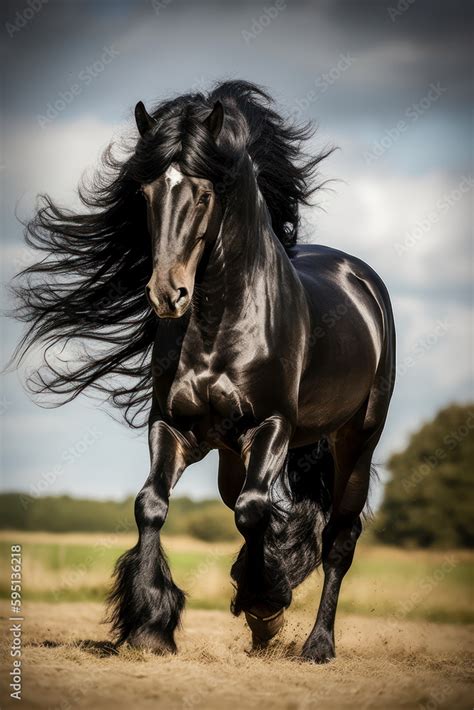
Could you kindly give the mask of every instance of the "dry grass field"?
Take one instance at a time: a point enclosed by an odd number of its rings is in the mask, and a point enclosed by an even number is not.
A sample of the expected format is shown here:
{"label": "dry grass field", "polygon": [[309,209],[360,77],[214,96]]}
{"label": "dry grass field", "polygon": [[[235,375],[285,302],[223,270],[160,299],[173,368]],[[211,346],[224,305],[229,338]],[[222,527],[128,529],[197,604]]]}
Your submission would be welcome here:
{"label": "dry grass field", "polygon": [[[472,575],[474,554],[462,551],[409,551],[386,547],[359,544],[350,572],[344,581],[338,610],[348,613],[373,616],[460,623],[474,621],[474,611],[472,603]],[[136,534],[63,533],[59,534],[28,532],[0,531],[0,592],[2,597],[8,597],[10,548],[12,543],[21,544],[23,561],[23,589],[25,601],[64,602],[103,601],[109,587],[114,564],[120,554],[136,542]],[[175,580],[188,594],[188,604],[191,608],[227,611],[232,593],[229,571],[239,545],[235,543],[208,543],[187,537],[166,537],[164,542]],[[294,592],[292,608],[312,614],[320,592],[322,575],[319,570]]]}
{"label": "dry grass field", "polygon": [[[313,623],[322,577],[317,573],[297,591],[283,631],[264,654],[256,655],[250,651],[250,634],[242,618],[236,619],[227,611],[231,593],[228,572],[236,547],[231,544],[210,545],[190,539],[169,538],[166,543],[176,579],[191,595],[178,637],[179,655],[172,657],[159,657],[125,648],[116,651],[109,643],[109,629],[105,623],[103,599],[115,557],[134,542],[131,536],[114,536],[4,532],[0,534],[2,558],[2,686],[0,707],[113,710],[179,709],[270,708],[291,710],[351,708],[417,708],[424,710],[472,708],[471,664],[474,629],[472,622],[472,553],[404,551],[381,547],[361,546],[343,589],[336,630],[338,658],[326,666],[317,666],[298,660],[300,648]],[[11,543],[22,544],[23,574],[22,703],[8,698],[9,646],[8,566]]]}
{"label": "dry grass field", "polygon": [[251,709],[264,707],[289,710],[359,708],[467,709],[472,707],[472,689],[469,678],[473,631],[459,626],[434,624],[430,622],[395,622],[341,614],[337,628],[338,658],[326,666],[317,666],[299,661],[297,654],[311,623],[311,616],[298,612],[290,614],[279,639],[265,655],[255,656],[249,653],[249,634],[242,620],[220,611],[191,610],[186,613],[183,628],[179,635],[179,656],[159,657],[124,649],[116,655],[101,644],[107,637],[107,628],[100,623],[103,612],[102,606],[92,602],[52,604],[38,602],[26,605],[25,614],[23,698],[21,703],[2,699],[2,707],[112,710],[181,709],[195,710],[232,708]]}

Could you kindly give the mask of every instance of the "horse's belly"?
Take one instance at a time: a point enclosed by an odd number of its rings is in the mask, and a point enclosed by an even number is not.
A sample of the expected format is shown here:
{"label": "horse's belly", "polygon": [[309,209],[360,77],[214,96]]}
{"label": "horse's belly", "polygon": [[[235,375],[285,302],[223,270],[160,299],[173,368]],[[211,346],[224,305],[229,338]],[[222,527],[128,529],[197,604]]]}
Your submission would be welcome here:
{"label": "horse's belly", "polygon": [[326,436],[336,431],[346,422],[353,417],[362,405],[365,400],[366,396],[363,396],[352,402],[337,401],[329,402],[322,400],[316,394],[313,403],[309,403],[299,410],[297,424],[290,446],[300,446],[309,444],[319,440],[322,436]]}
{"label": "horse's belly", "polygon": [[299,392],[297,426],[294,437],[299,441],[303,439],[303,443],[308,443],[335,431],[352,417],[366,401],[372,386],[376,363],[369,350],[363,353],[359,349],[359,358],[345,358],[344,363],[338,363],[337,358],[324,364],[320,361],[303,376]]}

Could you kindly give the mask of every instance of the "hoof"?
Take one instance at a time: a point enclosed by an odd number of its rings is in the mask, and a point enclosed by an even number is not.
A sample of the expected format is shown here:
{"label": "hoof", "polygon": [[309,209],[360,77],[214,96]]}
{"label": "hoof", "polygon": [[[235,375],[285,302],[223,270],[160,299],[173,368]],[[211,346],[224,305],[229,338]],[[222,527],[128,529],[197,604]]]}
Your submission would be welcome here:
{"label": "hoof", "polygon": [[258,616],[250,612],[245,612],[246,621],[252,632],[252,644],[254,649],[265,648],[270,640],[281,630],[284,622],[284,608],[269,616],[263,617]]}
{"label": "hoof", "polygon": [[332,661],[335,657],[335,650],[333,640],[324,637],[319,639],[313,640],[308,644],[308,641],[304,644],[301,656],[302,659],[316,664],[324,664]]}
{"label": "hoof", "polygon": [[166,639],[155,631],[142,627],[130,635],[127,640],[128,644],[133,648],[145,651],[149,651],[157,655],[177,654],[177,648],[173,639]]}

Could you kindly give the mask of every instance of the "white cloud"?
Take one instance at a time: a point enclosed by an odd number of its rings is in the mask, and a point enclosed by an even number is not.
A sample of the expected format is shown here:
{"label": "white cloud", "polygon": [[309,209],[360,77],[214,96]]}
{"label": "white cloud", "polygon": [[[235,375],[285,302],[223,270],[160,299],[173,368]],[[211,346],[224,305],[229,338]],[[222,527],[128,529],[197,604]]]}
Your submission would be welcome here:
{"label": "white cloud", "polygon": [[63,121],[59,118],[44,127],[19,124],[9,130],[5,158],[4,237],[2,248],[4,282],[8,281],[14,274],[34,261],[37,255],[22,242],[23,227],[19,220],[25,221],[31,217],[38,194],[48,194],[61,205],[71,208],[79,206],[77,189],[82,179],[94,173],[103,151],[112,141],[121,143],[121,138],[127,138],[132,128],[131,124],[112,124],[100,121],[90,116],[85,116],[72,121]]}
{"label": "white cloud", "polygon": [[98,162],[101,153],[113,139],[126,132],[128,126],[102,122],[91,116],[85,116],[72,121],[63,121],[60,117],[42,128],[38,125],[19,125],[9,131],[9,137],[6,155],[6,176],[11,194],[18,200],[20,212],[30,209],[38,193],[50,193],[56,200],[65,201],[69,206],[76,198],[76,190],[84,171],[92,169]]}
{"label": "white cloud", "polygon": [[331,191],[325,192],[320,199],[324,212],[311,212],[307,215],[310,241],[312,232],[318,234],[318,240],[362,257],[401,287],[418,290],[425,288],[456,286],[469,283],[471,276],[471,266],[466,258],[466,246],[470,230],[470,195],[472,191],[472,181],[442,173],[435,173],[419,176],[401,176],[372,171],[358,174],[343,183],[336,183]]}
{"label": "white cloud", "polygon": [[[387,172],[380,163],[361,170],[361,154],[358,147],[351,153],[350,146],[345,158],[339,157],[336,163],[337,174],[345,176],[347,181],[334,184],[333,190],[319,196],[325,211],[313,210],[306,213],[308,241],[318,241],[354,254],[371,264],[386,282],[392,295],[398,335],[399,371],[393,405],[376,459],[382,462],[394,448],[402,446],[409,432],[441,406],[452,400],[466,398],[471,371],[469,335],[471,331],[468,305],[462,302],[461,290],[469,284],[471,271],[466,244],[470,231],[469,194],[462,194],[445,210],[436,207],[459,187],[461,177],[439,172],[422,175],[399,175]],[[132,126],[107,124],[91,117],[84,117],[70,122],[54,121],[43,129],[28,130],[20,125],[10,132],[7,160],[7,175],[12,201],[20,196],[19,213],[29,214],[37,192],[47,192],[64,205],[73,207],[77,201],[76,188],[85,169],[93,169],[101,152],[115,135],[128,134]],[[29,257],[22,246],[18,224],[18,238],[13,244],[11,239],[4,249],[7,275]],[[439,321],[449,324],[429,347],[424,346],[438,327]],[[52,419],[41,411],[38,416],[46,432]],[[207,462],[201,466],[208,474],[208,480],[215,480]],[[413,242],[400,251],[395,245],[404,243],[411,236]],[[22,421],[39,432],[34,419]],[[105,432],[113,425],[103,419]],[[15,203],[10,202],[10,217]],[[410,356],[414,363],[405,365]]]}
{"label": "white cloud", "polygon": [[404,445],[410,432],[442,406],[454,400],[467,400],[474,395],[472,385],[471,304],[465,302],[467,289],[472,279],[472,266],[467,245],[471,228],[470,201],[472,188],[460,190],[461,177],[439,172],[423,175],[395,175],[377,166],[369,172],[362,171],[352,155],[349,162],[339,159],[338,173],[350,177],[343,183],[335,183],[330,191],[320,194],[319,201],[325,211],[311,210],[306,213],[308,241],[320,242],[358,256],[373,266],[386,283],[391,295],[397,330],[397,381],[387,425],[376,455],[377,461],[384,461],[390,452]]}

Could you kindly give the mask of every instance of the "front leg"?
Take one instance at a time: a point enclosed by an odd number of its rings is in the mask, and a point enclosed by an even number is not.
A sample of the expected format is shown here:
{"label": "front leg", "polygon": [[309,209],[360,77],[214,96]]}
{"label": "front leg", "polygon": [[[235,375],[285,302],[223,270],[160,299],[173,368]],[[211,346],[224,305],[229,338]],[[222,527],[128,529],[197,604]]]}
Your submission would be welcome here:
{"label": "front leg", "polygon": [[191,443],[179,432],[164,422],[151,417],[149,429],[149,443],[151,462],[150,473],[135,502],[135,517],[140,537],[135,547],[128,551],[118,560],[115,571],[115,584],[108,601],[111,609],[110,618],[119,644],[128,641],[134,647],[146,648],[158,653],[176,651],[174,631],[179,622],[186,595],[173,583],[167,560],[160,543],[160,531],[167,516],[170,494],[186,466],[197,459]]}
{"label": "front leg", "polygon": [[232,606],[233,613],[237,615],[245,610],[247,620],[253,632],[254,645],[264,645],[279,629],[283,621],[283,610],[291,603],[291,592],[274,533],[279,520],[271,499],[272,486],[284,470],[290,437],[291,427],[288,421],[278,416],[273,416],[264,421],[257,429],[252,431],[243,439],[242,454],[246,468],[245,482],[235,505],[235,518],[237,527],[246,541],[230,573],[236,584],[236,591]]}

